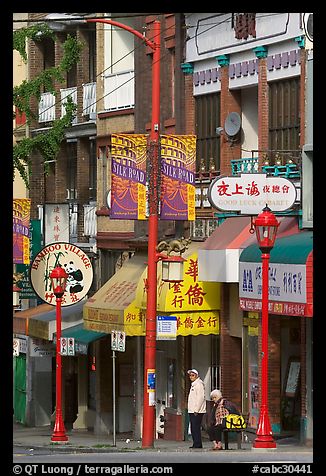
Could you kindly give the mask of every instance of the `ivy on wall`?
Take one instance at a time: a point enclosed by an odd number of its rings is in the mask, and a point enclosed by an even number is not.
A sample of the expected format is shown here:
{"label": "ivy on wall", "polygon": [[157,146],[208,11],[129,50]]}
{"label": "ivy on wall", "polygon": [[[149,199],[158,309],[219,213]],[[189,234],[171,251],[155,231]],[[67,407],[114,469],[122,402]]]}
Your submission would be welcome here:
{"label": "ivy on wall", "polygon": [[[64,138],[66,128],[70,127],[75,116],[76,110],[76,106],[68,95],[67,101],[64,105],[66,113],[62,118],[54,120],[50,129],[45,132],[40,133],[32,137],[27,137],[21,140],[13,146],[13,180],[17,171],[21,177],[28,189],[29,187],[29,179],[31,172],[31,157],[33,152],[38,151],[43,159],[45,173],[48,172],[47,162],[55,160],[60,150],[61,143]],[[71,69],[73,65],[79,61],[83,44],[68,34],[66,41],[63,44],[63,57],[61,63],[56,67],[52,67],[42,71],[39,75],[29,81],[25,80],[18,86],[15,86],[13,90],[13,103],[18,109],[20,114],[25,113],[27,123],[36,118],[31,108],[31,99],[34,97],[39,101],[44,90],[55,94],[54,82],[64,82],[66,73]],[[27,39],[34,41],[40,41],[45,37],[49,37],[55,40],[54,34],[47,26],[42,24],[21,29],[14,32],[13,39],[13,49],[18,51],[25,62],[27,61],[26,44]]]}

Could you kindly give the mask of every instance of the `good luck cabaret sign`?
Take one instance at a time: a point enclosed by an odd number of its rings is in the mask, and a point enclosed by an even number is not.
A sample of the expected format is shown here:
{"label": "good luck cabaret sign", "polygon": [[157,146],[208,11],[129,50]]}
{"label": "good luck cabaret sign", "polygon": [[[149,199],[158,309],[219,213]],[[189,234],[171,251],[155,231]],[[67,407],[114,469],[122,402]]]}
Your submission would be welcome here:
{"label": "good luck cabaret sign", "polygon": [[254,215],[259,214],[267,204],[272,211],[283,211],[291,208],[296,199],[296,189],[293,183],[287,179],[280,177],[268,177],[264,174],[254,173],[256,174],[244,174],[234,177],[219,177],[210,184],[208,192],[208,197],[210,202],[213,207],[221,210],[232,211],[238,211],[242,214]]}
{"label": "good luck cabaret sign", "polygon": [[72,244],[64,242],[55,242],[44,247],[36,256],[31,264],[30,275],[30,280],[35,293],[48,304],[52,305],[56,305],[56,299],[52,289],[52,285],[50,275],[53,269],[60,265],[65,270],[68,275],[65,292],[62,299],[62,306],[68,306],[77,303],[86,296],[91,286],[93,279],[93,268],[90,259],[85,252],[78,247]]}

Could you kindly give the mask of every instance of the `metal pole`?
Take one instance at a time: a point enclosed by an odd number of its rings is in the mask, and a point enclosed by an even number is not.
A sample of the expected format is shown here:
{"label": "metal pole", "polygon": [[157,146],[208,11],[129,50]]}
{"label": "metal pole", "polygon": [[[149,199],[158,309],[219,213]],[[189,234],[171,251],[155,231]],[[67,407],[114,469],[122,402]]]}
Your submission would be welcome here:
{"label": "metal pole", "polygon": [[154,442],[156,404],[156,388],[149,390],[148,385],[148,378],[150,373],[156,381],[156,324],[157,280],[157,259],[158,219],[158,193],[159,153],[159,133],[160,111],[160,22],[156,20],[153,24],[153,30],[155,45],[153,56],[152,71],[152,119],[150,139],[153,147],[153,155],[150,166],[149,201],[148,255],[147,299],[146,325],[144,375],[144,405],[142,443],[142,448],[153,447]]}
{"label": "metal pole", "polygon": [[115,378],[115,361],[116,357],[115,352],[113,349],[112,356],[112,376],[113,380],[112,384],[113,400],[113,446],[116,446],[116,397]]}
{"label": "metal pole", "polygon": [[55,421],[54,430],[51,439],[53,441],[67,441],[68,437],[65,432],[65,428],[62,415],[62,364],[60,351],[61,329],[61,307],[62,297],[56,297],[56,360],[56,400]]}
{"label": "metal pole", "polygon": [[269,290],[269,263],[270,253],[262,253],[262,331],[262,351],[261,374],[261,400],[260,413],[257,430],[256,437],[253,444],[253,448],[275,448],[276,444],[273,438],[268,411],[268,312]]}

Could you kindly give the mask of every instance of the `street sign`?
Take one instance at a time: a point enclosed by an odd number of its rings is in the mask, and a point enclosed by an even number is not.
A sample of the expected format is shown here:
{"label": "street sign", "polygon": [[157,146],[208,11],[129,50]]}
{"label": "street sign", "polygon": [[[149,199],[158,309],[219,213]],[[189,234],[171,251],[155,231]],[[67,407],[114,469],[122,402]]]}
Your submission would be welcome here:
{"label": "street sign", "polygon": [[65,337],[61,337],[60,340],[60,354],[63,355],[68,355],[67,344],[67,338]]}
{"label": "street sign", "polygon": [[91,260],[84,251],[73,244],[64,242],[55,242],[44,247],[35,257],[31,265],[30,279],[32,287],[39,298],[51,305],[56,306],[56,299],[52,289],[52,282],[50,278],[51,271],[58,266],[62,267],[68,275],[65,292],[62,298],[62,307],[75,304],[84,298],[88,292],[93,281],[93,268]]}
{"label": "street sign", "polygon": [[15,338],[13,338],[13,356],[19,356],[19,349],[20,351],[19,347],[20,347],[19,343],[19,339]]}
{"label": "street sign", "polygon": [[125,332],[121,331],[113,330],[111,332],[111,350],[124,352],[125,350]]}
{"label": "street sign", "polygon": [[75,354],[75,339],[71,337],[68,337],[67,355],[70,356],[74,356]]}
{"label": "street sign", "polygon": [[240,174],[240,176],[225,176],[219,177],[212,181],[208,190],[208,198],[212,206],[220,210],[231,211],[238,211],[242,214],[254,215],[260,213],[263,208],[267,205],[273,212],[284,211],[292,207],[296,199],[296,189],[293,183],[289,180],[282,177],[269,177],[265,174],[255,173],[253,174]]}
{"label": "street sign", "polygon": [[157,316],[157,334],[156,339],[159,340],[176,340],[177,332],[177,317],[175,316]]}

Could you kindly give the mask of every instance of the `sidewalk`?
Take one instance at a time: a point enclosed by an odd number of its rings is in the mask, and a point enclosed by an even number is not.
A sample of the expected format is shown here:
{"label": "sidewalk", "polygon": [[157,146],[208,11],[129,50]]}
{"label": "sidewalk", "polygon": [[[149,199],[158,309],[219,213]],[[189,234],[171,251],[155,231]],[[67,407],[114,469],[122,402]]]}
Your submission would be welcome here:
{"label": "sidewalk", "polygon": [[[116,434],[115,446],[113,446],[113,435],[107,435],[96,436],[91,432],[79,430],[75,430],[67,431],[68,442],[52,442],[51,437],[53,431],[50,426],[35,428],[26,427],[17,423],[13,423],[13,445],[29,449],[45,448],[48,450],[70,452],[68,453],[97,452],[114,452],[143,450],[141,440],[135,440],[128,434]],[[185,441],[176,441],[160,439],[154,440],[154,448],[148,448],[147,451],[187,452],[198,451],[210,451],[212,444],[208,439],[203,436],[203,449],[197,450],[190,449],[191,444],[191,440]],[[312,454],[313,449],[302,445],[295,438],[276,439],[277,451],[287,452],[311,452]],[[248,441],[242,443],[240,451],[246,450],[251,452],[252,448],[252,441],[256,436],[253,434],[248,434]],[[237,446],[236,442],[229,442],[229,448],[233,450],[237,450]]]}

